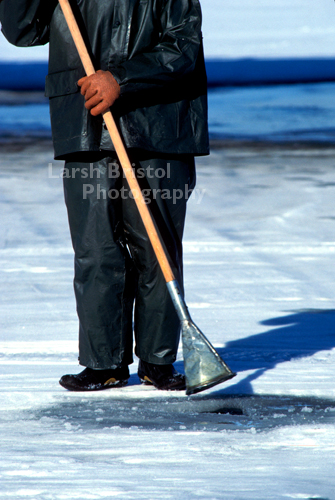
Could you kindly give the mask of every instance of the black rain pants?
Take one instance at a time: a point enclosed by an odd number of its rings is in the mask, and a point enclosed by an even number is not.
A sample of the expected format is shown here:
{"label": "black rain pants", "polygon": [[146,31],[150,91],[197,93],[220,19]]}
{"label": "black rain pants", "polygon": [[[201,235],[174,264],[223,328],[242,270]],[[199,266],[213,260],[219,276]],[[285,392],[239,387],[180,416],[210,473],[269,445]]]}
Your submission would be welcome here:
{"label": "black rain pants", "polygon": [[[115,368],[131,364],[133,360],[133,331],[135,339],[135,353],[141,360],[156,364],[167,364],[175,362],[180,335],[180,324],[154,253],[127,183],[115,157],[89,157],[87,153],[84,160],[76,155],[65,163],[63,178],[65,198],[73,247],[75,254],[75,269],[74,286],[79,322],[79,361],[81,365],[96,369]],[[179,283],[183,288],[182,251],[182,242],[187,200],[195,184],[194,156],[153,157],[132,153],[130,157],[143,194],[161,235],[172,269]]]}

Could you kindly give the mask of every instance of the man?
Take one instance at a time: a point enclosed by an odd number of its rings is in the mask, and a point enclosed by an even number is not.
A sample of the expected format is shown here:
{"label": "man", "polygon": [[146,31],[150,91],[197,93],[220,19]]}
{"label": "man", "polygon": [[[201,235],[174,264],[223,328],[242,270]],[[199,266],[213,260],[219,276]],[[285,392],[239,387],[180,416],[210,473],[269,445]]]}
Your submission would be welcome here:
{"label": "man", "polygon": [[140,358],[138,373],[141,380],[162,390],[181,390],[185,388],[185,378],[174,369],[180,334],[179,322],[155,256],[127,184],[120,171],[112,143],[100,115],[110,108],[119,127],[144,195],[160,232],[176,278],[182,287],[182,239],[187,199],[195,184],[194,156],[208,153],[206,79],[202,49],[201,14],[199,0],[83,0],[71,3],[97,71],[95,75],[86,77],[60,7],[56,0],[1,0],[0,13],[3,33],[10,42],[19,46],[33,46],[50,42],[49,73],[46,80],[46,94],[49,98],[55,159],[65,159],[64,190],[72,241],[75,253],[75,273],[74,284],[79,322],[79,363],[87,368],[77,375],[64,375],[59,383],[68,390],[81,391],[106,389],[125,385],[129,377],[128,365],[132,363],[133,331],[135,339],[135,353]]}

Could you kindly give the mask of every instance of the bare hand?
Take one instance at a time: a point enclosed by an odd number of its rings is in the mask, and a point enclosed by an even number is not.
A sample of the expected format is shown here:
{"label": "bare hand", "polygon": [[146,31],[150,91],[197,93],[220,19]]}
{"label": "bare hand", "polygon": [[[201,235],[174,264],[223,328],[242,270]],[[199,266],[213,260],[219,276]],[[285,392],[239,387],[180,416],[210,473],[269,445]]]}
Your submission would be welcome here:
{"label": "bare hand", "polygon": [[84,77],[79,80],[78,84],[81,88],[81,94],[86,98],[85,106],[91,113],[94,116],[105,113],[120,96],[120,87],[119,85],[111,73],[107,71],[98,70],[96,73],[88,77]]}

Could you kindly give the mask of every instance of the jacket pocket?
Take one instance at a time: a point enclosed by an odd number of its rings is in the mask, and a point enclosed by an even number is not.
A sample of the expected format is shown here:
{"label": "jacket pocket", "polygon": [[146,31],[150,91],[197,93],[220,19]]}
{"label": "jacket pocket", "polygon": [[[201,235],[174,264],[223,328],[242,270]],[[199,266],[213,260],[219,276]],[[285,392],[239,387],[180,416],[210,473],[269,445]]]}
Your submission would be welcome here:
{"label": "jacket pocket", "polygon": [[45,96],[50,98],[63,96],[76,93],[80,91],[80,89],[77,84],[78,80],[86,75],[83,68],[76,68],[76,69],[59,72],[50,74],[46,76],[45,92]]}
{"label": "jacket pocket", "polygon": [[57,156],[66,153],[88,149],[88,132],[87,128],[88,112],[84,106],[85,100],[81,94],[77,82],[84,74],[84,70],[80,68],[49,74],[46,79],[46,86],[45,95],[49,98],[52,135]]}

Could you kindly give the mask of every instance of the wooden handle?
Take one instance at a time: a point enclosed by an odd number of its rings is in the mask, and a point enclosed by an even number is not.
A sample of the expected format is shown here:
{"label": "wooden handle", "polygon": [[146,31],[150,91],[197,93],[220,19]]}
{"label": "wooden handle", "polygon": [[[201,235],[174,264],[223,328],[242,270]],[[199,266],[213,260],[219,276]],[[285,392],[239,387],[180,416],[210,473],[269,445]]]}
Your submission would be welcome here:
{"label": "wooden handle", "polygon": [[[164,276],[167,283],[175,279],[170,265],[153,222],[153,220],[146,204],[126,151],[122,140],[117,128],[113,117],[110,111],[103,114],[103,118],[107,127],[117,155],[142,219],[149,238]],[[87,76],[96,73],[77,23],[68,0],[59,0],[60,5],[85,70]]]}
{"label": "wooden handle", "polygon": [[146,204],[137,180],[131,165],[126,151],[112,115],[110,111],[103,114],[103,117],[116,151],[118,157],[126,178],[135,201],[152,246],[165,279],[167,283],[175,280],[175,278],[162,245],[158,234],[154,225],[153,220]]}

